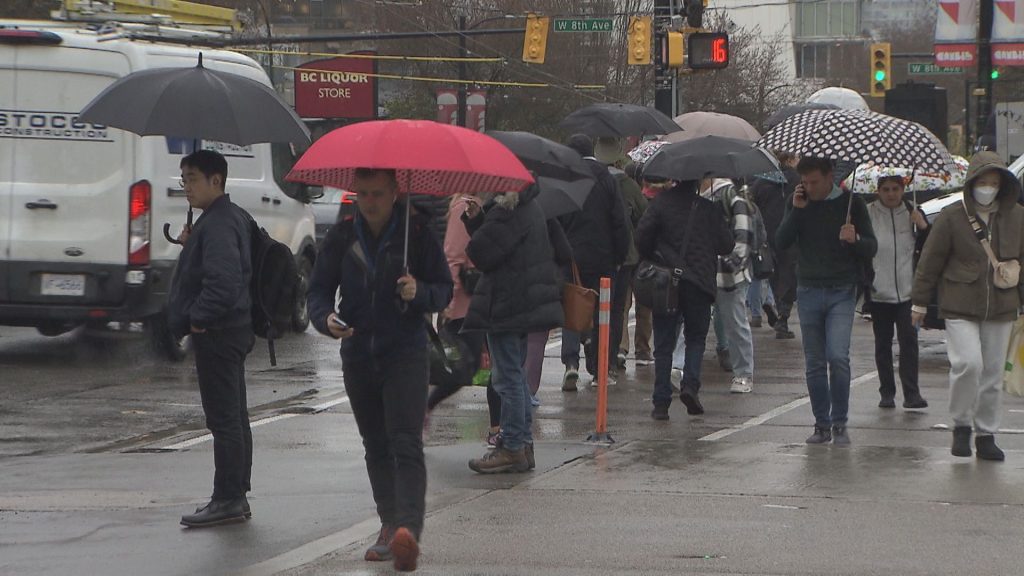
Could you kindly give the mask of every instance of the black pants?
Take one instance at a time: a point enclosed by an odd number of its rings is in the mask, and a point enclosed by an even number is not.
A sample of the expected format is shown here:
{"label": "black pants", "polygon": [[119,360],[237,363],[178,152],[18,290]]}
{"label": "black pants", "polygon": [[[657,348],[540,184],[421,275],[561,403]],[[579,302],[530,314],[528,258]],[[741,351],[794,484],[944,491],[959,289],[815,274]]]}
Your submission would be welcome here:
{"label": "black pants", "polygon": [[[461,333],[464,318],[451,320],[442,326],[441,330],[445,332],[447,337],[457,338],[464,342],[472,360],[472,373],[475,374],[479,370],[481,354],[483,349],[486,333],[482,331],[473,331]],[[463,386],[471,385],[472,381],[435,386],[428,397],[427,409],[432,410],[441,402],[457,392]]]}
{"label": "black pants", "polygon": [[896,393],[895,378],[893,366],[892,342],[895,328],[899,345],[899,374],[905,400],[917,398],[920,394],[918,381],[919,367],[919,353],[917,333],[912,323],[912,305],[910,301],[898,304],[871,302],[871,314],[875,343],[875,360],[880,382],[879,393],[884,398],[894,398]]}
{"label": "black pants", "polygon": [[213,437],[214,459],[215,466],[213,500],[227,500],[241,497],[251,490],[252,449],[252,437],[247,409],[244,361],[254,342],[254,334],[249,326],[233,328],[210,329],[203,333],[192,335],[197,375],[206,424]]}
{"label": "black pants", "polygon": [[425,511],[426,473],[422,439],[429,374],[428,351],[407,349],[389,356],[371,357],[342,354],[345,386],[366,453],[365,459],[374,499],[381,522],[392,526],[409,528],[418,538],[422,530]]}
{"label": "black pants", "polygon": [[[633,286],[637,265],[622,265],[616,274],[613,286],[611,308],[611,325],[609,347],[609,353],[614,365],[616,361],[616,356],[620,349],[623,334],[628,328],[626,318],[626,305]],[[612,334],[618,334],[617,340]]]}
{"label": "black pants", "polygon": [[672,400],[671,378],[672,358],[680,332],[679,327],[682,321],[682,335],[685,339],[685,363],[680,391],[686,391],[696,395],[701,387],[701,366],[711,319],[711,312],[714,301],[714,297],[702,291],[690,282],[682,281],[679,285],[679,309],[673,314],[654,314],[653,321],[655,371],[655,381],[652,399],[655,405],[669,405]]}
{"label": "black pants", "polygon": [[775,299],[777,312],[780,318],[788,320],[796,300],[797,282],[797,264],[798,252],[794,246],[784,251],[774,250],[776,261],[775,269],[769,281]]}
{"label": "black pants", "polygon": [[[594,306],[593,324],[592,329],[585,333],[579,333],[563,330],[562,346],[561,355],[563,364],[579,366],[579,344],[583,343],[586,360],[585,366],[588,373],[596,377],[597,373],[599,315],[600,304]],[[609,369],[614,368],[614,360],[621,338],[622,322],[615,322],[613,309],[609,329]],[[581,280],[583,286],[594,290],[600,294],[600,284],[601,274],[580,272]],[[611,274],[613,294],[615,289],[617,274]],[[572,278],[571,270],[565,278]]]}

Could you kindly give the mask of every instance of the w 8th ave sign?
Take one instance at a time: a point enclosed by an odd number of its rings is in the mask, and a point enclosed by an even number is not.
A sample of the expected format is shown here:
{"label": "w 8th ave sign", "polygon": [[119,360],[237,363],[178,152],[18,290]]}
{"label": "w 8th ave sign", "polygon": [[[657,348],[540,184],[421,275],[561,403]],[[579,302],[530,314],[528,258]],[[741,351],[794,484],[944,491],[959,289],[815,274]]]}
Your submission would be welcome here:
{"label": "w 8th ave sign", "polygon": [[[377,117],[377,99],[376,60],[363,58],[348,58],[341,57],[307,62],[294,71],[296,113],[302,118],[326,118],[371,119]],[[355,52],[351,54],[376,54],[372,52]]]}

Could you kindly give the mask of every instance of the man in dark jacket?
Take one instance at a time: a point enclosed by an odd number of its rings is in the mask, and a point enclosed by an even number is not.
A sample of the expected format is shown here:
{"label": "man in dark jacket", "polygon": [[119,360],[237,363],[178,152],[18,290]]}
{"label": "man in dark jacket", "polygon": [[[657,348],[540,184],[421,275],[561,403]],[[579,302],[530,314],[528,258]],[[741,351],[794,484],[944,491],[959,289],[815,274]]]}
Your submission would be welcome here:
{"label": "man in dark jacket", "polygon": [[250,314],[251,300],[249,290],[252,276],[251,255],[251,217],[232,202],[224,190],[228,166],[223,156],[213,151],[201,150],[184,157],[180,163],[183,186],[191,207],[203,210],[192,229],[183,231],[179,238],[184,244],[171,285],[168,304],[169,326],[175,336],[192,335],[197,375],[206,423],[213,437],[215,469],[213,494],[209,503],[180,520],[187,527],[202,527],[243,520],[252,516],[245,494],[250,490],[252,459],[252,438],[247,410],[244,362],[254,343]]}
{"label": "man in dark jacket", "polygon": [[654,314],[655,382],[652,417],[656,420],[667,420],[672,397],[671,379],[672,357],[681,321],[685,340],[685,364],[679,397],[691,415],[703,414],[704,410],[699,398],[701,364],[711,317],[711,309],[716,297],[716,276],[719,256],[730,254],[734,247],[734,240],[721,204],[701,197],[698,193],[698,181],[685,181],[658,194],[651,202],[638,225],[638,247],[641,259],[657,261],[682,271],[679,287],[679,306],[674,314]]}
{"label": "man in dark jacket", "polygon": [[533,186],[520,193],[499,194],[486,204],[486,212],[476,203],[470,205],[463,219],[471,237],[466,254],[483,274],[474,292],[462,329],[486,331],[492,367],[492,386],[501,398],[501,445],[480,458],[469,461],[469,467],[479,473],[524,472],[535,467],[532,433],[532,410],[524,364],[527,359],[527,333],[550,330],[564,323],[561,297],[546,219],[540,206],[535,201],[539,188]]}
{"label": "man in dark jacket", "polygon": [[[611,278],[614,284],[617,270],[626,260],[631,239],[626,220],[626,210],[616,181],[606,166],[595,158],[593,141],[587,135],[575,134],[566,143],[581,155],[596,181],[581,210],[558,218],[570,242],[583,285],[599,292],[601,277]],[[581,340],[585,342],[586,370],[596,379],[598,373],[597,360],[597,338],[563,329],[561,357],[565,368],[562,390],[574,392],[579,376],[579,349]],[[621,322],[611,322],[609,343],[615,347],[621,338]],[[598,307],[595,307],[594,328],[598,326]],[[609,359],[617,357],[613,347],[609,353]],[[566,278],[573,277],[570,271]]]}
{"label": "man in dark jacket", "polygon": [[776,243],[780,250],[799,245],[798,290],[798,306],[805,359],[806,380],[815,421],[813,434],[805,441],[809,444],[833,443],[840,445],[850,445],[847,425],[851,375],[849,349],[857,291],[865,261],[870,262],[876,251],[877,244],[865,204],[857,195],[842,191],[833,181],[833,163],[827,159],[803,157],[796,168],[801,178],[776,235]]}
{"label": "man in dark jacket", "polygon": [[[452,297],[453,283],[442,248],[421,217],[414,216],[409,225],[409,259],[406,271],[403,260],[406,206],[397,202],[398,186],[393,171],[359,169],[352,189],[357,193],[358,214],[335,225],[327,235],[313,273],[307,297],[310,319],[317,331],[340,340],[345,386],[366,452],[366,463],[372,491],[382,525],[377,541],[365,552],[366,561],[381,561],[393,558],[396,570],[415,570],[418,554],[418,542],[424,523],[426,476],[422,439],[429,373],[427,322],[424,315],[444,310]],[[335,311],[336,295],[340,290],[340,303]]]}
{"label": "man in dark jacket", "polygon": [[789,329],[788,322],[796,297],[797,280],[796,276],[797,260],[797,248],[793,246],[785,250],[779,250],[775,240],[775,236],[793,192],[800,179],[792,165],[795,161],[795,156],[782,152],[775,152],[787,180],[785,184],[759,179],[752,184],[751,192],[753,200],[761,212],[772,251],[775,258],[775,269],[769,281],[775,299],[778,317],[774,327],[777,339],[795,339],[795,334]]}

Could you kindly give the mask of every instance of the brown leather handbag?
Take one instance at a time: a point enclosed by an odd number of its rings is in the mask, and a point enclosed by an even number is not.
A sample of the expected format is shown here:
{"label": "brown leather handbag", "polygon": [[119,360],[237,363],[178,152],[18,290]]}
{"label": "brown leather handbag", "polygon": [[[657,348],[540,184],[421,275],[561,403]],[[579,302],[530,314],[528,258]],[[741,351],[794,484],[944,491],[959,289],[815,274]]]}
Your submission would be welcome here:
{"label": "brown leather handbag", "polygon": [[571,264],[573,276],[572,282],[568,282],[564,285],[562,301],[565,319],[564,329],[577,332],[586,332],[592,328],[594,311],[597,304],[598,296],[597,292],[582,285],[577,265],[574,259]]}

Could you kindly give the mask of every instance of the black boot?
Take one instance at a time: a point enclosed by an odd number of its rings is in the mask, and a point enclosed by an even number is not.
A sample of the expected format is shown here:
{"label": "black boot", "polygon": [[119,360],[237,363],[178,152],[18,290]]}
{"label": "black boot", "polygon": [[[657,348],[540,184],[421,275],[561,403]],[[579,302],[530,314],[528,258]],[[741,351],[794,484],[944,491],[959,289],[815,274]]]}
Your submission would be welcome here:
{"label": "black boot", "polygon": [[774,326],[776,339],[795,339],[795,334],[788,328],[788,317],[780,315]]}
{"label": "black boot", "polygon": [[971,426],[955,426],[953,430],[953,442],[951,451],[952,455],[960,457],[970,457],[972,453],[970,442],[972,431]]}
{"label": "black boot", "polygon": [[212,500],[205,506],[198,509],[195,514],[182,516],[181,521],[182,525],[193,528],[214,526],[246,520],[251,514],[246,497],[242,497],[230,500]]}
{"label": "black boot", "polygon": [[975,440],[975,444],[977,451],[977,457],[980,459],[996,461],[1003,461],[1005,458],[1004,452],[995,445],[994,436],[990,434],[985,435],[978,435]]}

